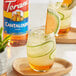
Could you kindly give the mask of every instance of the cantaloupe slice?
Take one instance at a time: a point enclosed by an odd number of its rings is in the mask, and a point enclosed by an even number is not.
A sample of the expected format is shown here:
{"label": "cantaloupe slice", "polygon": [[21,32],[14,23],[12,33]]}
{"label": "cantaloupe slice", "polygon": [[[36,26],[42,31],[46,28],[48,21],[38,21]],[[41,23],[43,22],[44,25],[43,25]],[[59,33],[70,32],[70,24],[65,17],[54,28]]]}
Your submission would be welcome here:
{"label": "cantaloupe slice", "polygon": [[47,11],[47,15],[45,28],[45,33],[48,34],[55,32],[54,33],[56,34],[58,31],[60,23],[60,19],[59,16],[55,13],[56,12],[48,9]]}

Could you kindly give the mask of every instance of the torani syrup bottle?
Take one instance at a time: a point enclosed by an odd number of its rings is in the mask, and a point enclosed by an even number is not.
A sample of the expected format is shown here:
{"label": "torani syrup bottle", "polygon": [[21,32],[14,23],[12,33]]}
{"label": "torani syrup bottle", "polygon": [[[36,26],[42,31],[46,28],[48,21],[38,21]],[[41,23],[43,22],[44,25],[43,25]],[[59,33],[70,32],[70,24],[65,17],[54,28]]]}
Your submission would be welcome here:
{"label": "torani syrup bottle", "polygon": [[28,33],[27,35],[28,27],[28,11],[29,1],[27,0],[4,0],[4,10],[3,8],[4,12],[4,36],[3,34],[4,39],[7,35],[13,34],[10,39],[10,45],[14,47],[18,46],[22,46],[26,44],[27,40]]}

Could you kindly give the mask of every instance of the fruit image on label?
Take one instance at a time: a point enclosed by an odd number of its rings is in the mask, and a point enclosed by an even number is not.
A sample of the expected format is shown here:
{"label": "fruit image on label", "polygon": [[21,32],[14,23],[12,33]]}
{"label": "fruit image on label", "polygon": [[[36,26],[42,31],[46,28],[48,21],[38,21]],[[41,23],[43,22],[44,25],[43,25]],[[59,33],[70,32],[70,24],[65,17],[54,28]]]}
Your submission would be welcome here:
{"label": "fruit image on label", "polygon": [[[13,11],[12,18],[11,20],[16,21],[20,21],[24,20],[23,13],[22,11],[18,10],[14,12]],[[21,16],[21,14],[22,14],[22,15]]]}
{"label": "fruit image on label", "polygon": [[29,1],[27,0],[4,0],[4,39],[5,37],[6,36],[10,34],[13,34],[10,40],[12,45],[13,46],[17,46],[24,45],[26,42],[27,37],[26,39],[27,35],[26,37],[28,29],[28,7]]}

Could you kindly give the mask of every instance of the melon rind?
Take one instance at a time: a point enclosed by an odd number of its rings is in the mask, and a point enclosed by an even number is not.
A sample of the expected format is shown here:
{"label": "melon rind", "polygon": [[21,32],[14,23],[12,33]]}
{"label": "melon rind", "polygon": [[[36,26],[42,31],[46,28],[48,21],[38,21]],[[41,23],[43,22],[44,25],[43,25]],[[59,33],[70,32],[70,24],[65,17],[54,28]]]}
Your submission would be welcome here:
{"label": "melon rind", "polygon": [[44,43],[37,46],[27,46],[27,51],[28,49],[27,53],[28,57],[35,58],[44,56],[48,54],[53,50],[54,46],[54,42],[53,41],[49,41],[49,42]]}

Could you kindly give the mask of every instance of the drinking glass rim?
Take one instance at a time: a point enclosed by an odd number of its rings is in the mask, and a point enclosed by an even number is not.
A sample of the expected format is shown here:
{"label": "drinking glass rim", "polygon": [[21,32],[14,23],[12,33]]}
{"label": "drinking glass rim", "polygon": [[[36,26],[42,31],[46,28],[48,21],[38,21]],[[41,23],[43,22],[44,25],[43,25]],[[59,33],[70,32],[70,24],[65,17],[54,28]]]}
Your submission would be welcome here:
{"label": "drinking glass rim", "polygon": [[[45,26],[39,26],[37,27],[33,27],[27,31],[28,35],[33,29],[34,31],[39,30],[45,30]],[[51,33],[50,34],[50,36],[55,36],[54,32],[53,32]],[[48,35],[49,35],[49,34],[48,34]]]}

